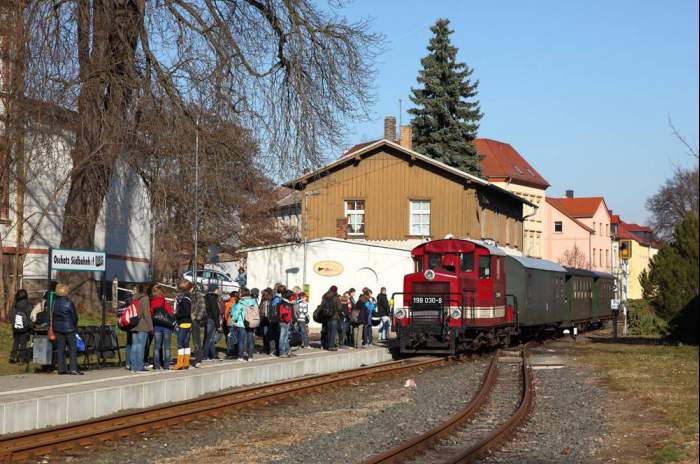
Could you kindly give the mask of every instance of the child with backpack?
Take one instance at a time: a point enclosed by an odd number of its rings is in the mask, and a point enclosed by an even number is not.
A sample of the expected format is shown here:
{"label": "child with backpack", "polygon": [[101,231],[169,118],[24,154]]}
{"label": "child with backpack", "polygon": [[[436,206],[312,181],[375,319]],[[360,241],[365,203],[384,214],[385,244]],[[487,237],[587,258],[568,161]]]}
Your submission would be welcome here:
{"label": "child with backpack", "polygon": [[290,327],[293,321],[293,292],[289,290],[285,290],[278,306],[279,316],[279,338],[278,342],[279,346],[279,357],[291,357],[289,339]]}
{"label": "child with backpack", "polygon": [[238,337],[238,361],[252,361],[255,349],[254,341],[255,339],[255,330],[260,324],[259,310],[256,300],[251,297],[250,290],[244,287],[240,292],[241,299],[233,306],[231,316],[231,322],[237,333]]}
{"label": "child with backpack", "polygon": [[30,339],[32,325],[30,317],[32,308],[26,290],[21,289],[16,292],[15,299],[10,315],[10,321],[13,331],[13,342],[9,361],[10,363],[29,362],[29,358],[27,346]]}
{"label": "child with backpack", "polygon": [[302,291],[298,296],[298,300],[296,301],[294,306],[296,319],[298,328],[301,335],[302,340],[301,349],[309,348],[309,335],[308,331],[309,313],[308,296]]}

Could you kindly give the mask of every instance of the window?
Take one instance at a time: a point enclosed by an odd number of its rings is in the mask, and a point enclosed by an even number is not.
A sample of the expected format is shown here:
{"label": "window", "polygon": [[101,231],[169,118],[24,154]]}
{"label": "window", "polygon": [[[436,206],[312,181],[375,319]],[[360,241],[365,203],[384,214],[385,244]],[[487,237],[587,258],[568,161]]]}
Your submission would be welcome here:
{"label": "window", "polygon": [[479,256],[479,279],[486,279],[490,278],[490,261],[489,256]]}
{"label": "window", "polygon": [[606,249],[605,254],[605,258],[606,266],[608,267],[610,266],[609,257],[609,250]]}
{"label": "window", "polygon": [[423,256],[419,256],[414,258],[415,268],[415,272],[422,273],[423,271]]}
{"label": "window", "polygon": [[515,165],[514,166],[515,171],[519,174],[523,174],[523,172],[519,166]]}
{"label": "window", "polygon": [[474,252],[469,252],[467,253],[462,253],[461,258],[461,272],[473,272],[474,268]]}
{"label": "window", "polygon": [[596,262],[596,250],[594,247],[592,250],[592,265],[595,266]]}
{"label": "window", "polygon": [[596,233],[596,223],[597,222],[593,221],[593,235],[597,234]]}
{"label": "window", "polygon": [[362,200],[349,200],[345,202],[345,213],[348,223],[348,235],[365,235],[365,202]]}
{"label": "window", "polygon": [[599,266],[602,267],[603,265],[603,257],[602,248],[599,253]]}
{"label": "window", "polygon": [[418,201],[410,200],[410,235],[419,236],[430,236],[430,213],[431,205],[430,201]]}
{"label": "window", "polygon": [[432,253],[427,255],[427,265],[428,269],[436,269],[440,267],[441,265],[442,257],[440,254]]}
{"label": "window", "polygon": [[557,233],[562,233],[563,231],[563,226],[562,221],[555,221],[554,224],[554,232]]}

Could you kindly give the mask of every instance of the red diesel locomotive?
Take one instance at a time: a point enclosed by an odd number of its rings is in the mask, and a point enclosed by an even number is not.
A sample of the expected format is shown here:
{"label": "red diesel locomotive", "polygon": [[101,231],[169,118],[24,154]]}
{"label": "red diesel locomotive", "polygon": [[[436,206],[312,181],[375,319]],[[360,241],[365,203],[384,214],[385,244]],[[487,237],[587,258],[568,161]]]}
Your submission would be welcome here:
{"label": "red diesel locomotive", "polygon": [[404,277],[404,292],[394,294],[393,329],[397,334],[401,353],[453,353],[485,346],[509,344],[512,337],[524,331],[554,328],[582,330],[591,322],[606,320],[612,317],[609,301],[613,298],[613,277],[608,274],[566,268],[550,261],[508,255],[498,247],[479,241],[447,238],[423,243],[411,251],[416,271]]}

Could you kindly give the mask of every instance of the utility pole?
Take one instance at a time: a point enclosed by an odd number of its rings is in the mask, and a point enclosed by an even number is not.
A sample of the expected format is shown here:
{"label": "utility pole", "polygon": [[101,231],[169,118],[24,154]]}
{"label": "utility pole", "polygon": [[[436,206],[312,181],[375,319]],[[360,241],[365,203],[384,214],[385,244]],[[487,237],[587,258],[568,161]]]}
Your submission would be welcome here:
{"label": "utility pole", "polygon": [[192,267],[192,277],[194,286],[196,291],[197,281],[198,241],[199,211],[198,195],[199,161],[198,149],[199,141],[199,116],[196,121],[195,148],[195,167],[194,190],[194,257]]}

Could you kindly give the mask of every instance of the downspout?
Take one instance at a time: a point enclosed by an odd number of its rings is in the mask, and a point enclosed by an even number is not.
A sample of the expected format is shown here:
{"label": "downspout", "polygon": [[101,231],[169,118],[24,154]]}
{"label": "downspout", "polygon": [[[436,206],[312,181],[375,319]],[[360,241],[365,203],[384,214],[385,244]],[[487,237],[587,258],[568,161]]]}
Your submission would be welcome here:
{"label": "downspout", "polygon": [[592,250],[592,237],[593,233],[591,232],[589,232],[589,270],[593,270]]}
{"label": "downspout", "polygon": [[529,256],[525,251],[525,220],[535,215],[537,212],[539,208],[538,206],[533,206],[534,209],[532,213],[523,217],[522,230],[522,238],[521,245],[523,250],[523,254],[527,256]]}

